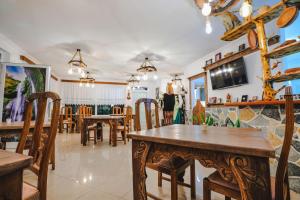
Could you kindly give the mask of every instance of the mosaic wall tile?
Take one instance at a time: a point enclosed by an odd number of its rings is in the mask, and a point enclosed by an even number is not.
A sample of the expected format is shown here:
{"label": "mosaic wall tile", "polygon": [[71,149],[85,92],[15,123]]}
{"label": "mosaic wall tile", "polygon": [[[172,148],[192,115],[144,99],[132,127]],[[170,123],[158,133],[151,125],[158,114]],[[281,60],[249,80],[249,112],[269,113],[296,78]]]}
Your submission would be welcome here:
{"label": "mosaic wall tile", "polygon": [[[299,159],[300,155],[300,153],[296,151],[293,147],[291,147],[289,155],[289,161],[296,163]],[[277,148],[275,149],[276,157],[277,157],[279,158],[281,153],[282,147]]]}
{"label": "mosaic wall tile", "polygon": [[257,116],[256,118],[249,122],[249,124],[255,127],[263,127],[268,126],[269,122],[269,120],[268,120],[261,115]]}
{"label": "mosaic wall tile", "polygon": [[294,140],[292,141],[292,145],[299,153],[300,151],[300,141],[298,140]]}
{"label": "mosaic wall tile", "polygon": [[267,138],[271,143],[274,148],[278,147],[282,144],[282,140],[279,139],[279,137],[272,133],[269,133],[267,136]]}
{"label": "mosaic wall tile", "polygon": [[278,106],[268,105],[266,106],[265,106],[262,112],[261,113],[261,114],[273,119],[280,121],[281,121],[281,117],[279,111]]}
{"label": "mosaic wall tile", "polygon": [[[300,111],[300,104],[294,104],[294,113],[299,113]],[[280,110],[281,114],[284,114],[285,116],[285,105],[280,105]]]}
{"label": "mosaic wall tile", "polygon": [[237,112],[230,111],[228,114],[228,116],[231,120],[233,122],[237,121]]}
{"label": "mosaic wall tile", "polygon": [[298,176],[300,179],[299,175],[300,177],[300,167],[296,165],[293,163],[289,162],[288,166],[289,176]]}
{"label": "mosaic wall tile", "polygon": [[250,121],[252,119],[256,116],[254,111],[249,107],[245,107],[247,108],[240,109],[239,114],[240,121],[241,120],[246,121]]}
{"label": "mosaic wall tile", "polygon": [[275,134],[280,137],[283,138],[285,134],[285,126],[282,125],[282,126],[277,127],[275,131]]}
{"label": "mosaic wall tile", "polygon": [[289,177],[289,181],[290,187],[291,189],[298,193],[300,193],[300,186],[299,188],[300,182],[300,178],[295,177],[291,177],[290,179]]}

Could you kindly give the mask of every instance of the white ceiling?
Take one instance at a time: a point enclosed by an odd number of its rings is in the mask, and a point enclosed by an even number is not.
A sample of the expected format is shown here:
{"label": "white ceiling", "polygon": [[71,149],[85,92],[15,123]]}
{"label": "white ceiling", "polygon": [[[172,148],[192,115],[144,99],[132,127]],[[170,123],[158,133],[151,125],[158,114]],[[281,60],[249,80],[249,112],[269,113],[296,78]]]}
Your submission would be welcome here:
{"label": "white ceiling", "polygon": [[209,35],[205,34],[205,18],[201,16],[201,11],[196,7],[193,0],[0,0],[0,32],[5,35],[37,59],[44,64],[50,64],[57,75],[62,78],[72,78],[67,73],[68,62],[78,48],[82,49],[84,61],[88,64],[88,69],[95,75],[97,80],[107,80],[122,81],[128,78],[127,74],[135,72],[136,68],[141,64],[145,56],[150,55],[150,59],[159,58],[153,61],[162,77],[171,73],[184,71],[184,67],[206,54],[224,45],[218,38],[225,31],[219,19],[212,19],[213,34]]}

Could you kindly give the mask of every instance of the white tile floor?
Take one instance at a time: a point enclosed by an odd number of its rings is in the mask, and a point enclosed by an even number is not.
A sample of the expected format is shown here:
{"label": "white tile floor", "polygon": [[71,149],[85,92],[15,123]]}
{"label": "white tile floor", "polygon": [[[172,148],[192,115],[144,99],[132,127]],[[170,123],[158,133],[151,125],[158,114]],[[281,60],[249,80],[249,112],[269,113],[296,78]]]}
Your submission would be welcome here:
{"label": "white tile floor", "polygon": [[[93,141],[84,147],[80,144],[80,134],[58,134],[56,141],[56,171],[49,170],[48,183],[48,200],[132,200],[132,186],[131,151],[131,143],[125,145],[120,141],[117,147],[112,147],[108,145],[107,129],[105,135],[104,142],[93,146]],[[162,189],[157,187],[157,176],[155,172],[148,170],[147,189],[150,192],[164,199],[170,199],[170,184],[164,181]],[[197,162],[196,164],[197,196],[198,200],[202,199],[202,179],[214,170],[202,168]],[[179,191],[179,199],[191,199],[189,190],[180,186]],[[25,180],[34,184],[35,178],[29,172],[25,172]],[[215,200],[224,199],[224,197],[217,195],[212,195]],[[188,172],[185,177],[188,182],[189,176]]]}

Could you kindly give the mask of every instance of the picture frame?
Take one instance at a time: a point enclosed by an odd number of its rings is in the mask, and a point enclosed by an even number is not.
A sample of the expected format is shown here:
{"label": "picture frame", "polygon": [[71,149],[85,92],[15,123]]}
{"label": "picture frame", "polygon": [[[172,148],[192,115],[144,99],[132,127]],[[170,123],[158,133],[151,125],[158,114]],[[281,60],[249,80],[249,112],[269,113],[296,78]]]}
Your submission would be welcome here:
{"label": "picture frame", "polygon": [[241,103],[242,102],[248,102],[248,95],[242,95]]}
{"label": "picture frame", "polygon": [[206,66],[211,65],[213,62],[213,60],[211,59],[207,60],[206,61]]}
{"label": "picture frame", "polygon": [[244,51],[246,49],[246,45],[245,44],[241,44],[240,46],[239,44],[239,52]]}
{"label": "picture frame", "polygon": [[215,55],[215,62],[216,62],[222,59],[222,53],[221,52]]}
{"label": "picture frame", "polygon": [[210,97],[209,99],[209,103],[212,104],[216,104],[217,102],[217,97]]}

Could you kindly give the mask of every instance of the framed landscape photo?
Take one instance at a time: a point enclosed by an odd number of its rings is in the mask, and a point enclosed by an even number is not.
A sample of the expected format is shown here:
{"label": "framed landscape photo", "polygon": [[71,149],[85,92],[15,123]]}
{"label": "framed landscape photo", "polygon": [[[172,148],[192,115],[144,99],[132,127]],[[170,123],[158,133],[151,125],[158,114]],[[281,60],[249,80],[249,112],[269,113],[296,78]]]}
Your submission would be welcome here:
{"label": "framed landscape photo", "polygon": [[[50,73],[50,68],[47,66],[38,65],[34,65],[12,64],[8,63],[1,66],[2,70],[4,70],[3,77],[1,77],[1,92],[3,99],[0,103],[2,115],[1,118],[2,122],[10,121],[13,122],[19,122],[23,121],[24,115],[26,98],[28,98],[32,93],[48,91],[49,87]],[[34,104],[33,113],[32,119],[34,120],[37,113],[37,109],[36,104]]]}

